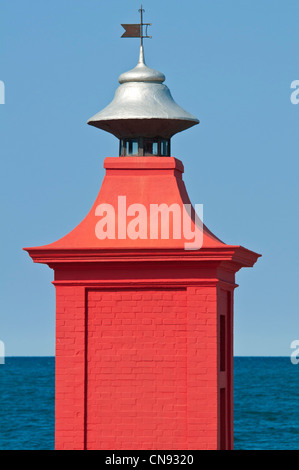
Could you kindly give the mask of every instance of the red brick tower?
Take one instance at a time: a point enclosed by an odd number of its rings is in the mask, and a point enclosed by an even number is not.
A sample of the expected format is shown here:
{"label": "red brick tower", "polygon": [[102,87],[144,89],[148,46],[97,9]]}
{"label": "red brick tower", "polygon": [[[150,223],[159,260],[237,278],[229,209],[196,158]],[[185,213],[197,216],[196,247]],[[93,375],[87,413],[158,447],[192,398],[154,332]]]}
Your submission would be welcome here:
{"label": "red brick tower", "polygon": [[119,77],[120,85],[111,104],[88,122],[111,133],[120,139],[120,157],[104,159],[106,174],[96,201],[85,219],[71,232],[61,239],[49,245],[26,249],[34,262],[46,264],[54,270],[56,294],[56,449],[160,449],[233,449],[233,301],[236,273],[240,268],[253,266],[259,255],[240,246],[226,245],[213,235],[201,222],[191,207],[182,177],[184,169],[180,161],[170,156],[170,138],[199,121],[177,105],[164,83],[164,75],[145,66],[142,46],[138,66]]}

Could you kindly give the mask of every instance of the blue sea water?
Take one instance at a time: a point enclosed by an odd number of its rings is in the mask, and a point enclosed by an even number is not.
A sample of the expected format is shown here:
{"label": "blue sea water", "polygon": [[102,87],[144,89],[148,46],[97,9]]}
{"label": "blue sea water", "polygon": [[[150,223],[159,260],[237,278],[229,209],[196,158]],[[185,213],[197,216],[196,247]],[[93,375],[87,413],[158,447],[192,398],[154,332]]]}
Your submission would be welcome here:
{"label": "blue sea water", "polygon": [[[288,357],[236,357],[234,361],[234,425],[235,449],[261,450],[265,449],[299,449],[299,366],[293,365]],[[55,391],[54,387],[55,367],[55,359],[51,357],[35,358],[6,358],[5,365],[0,365],[0,394],[1,398],[0,417],[0,450],[21,450],[25,449],[38,450],[54,449],[54,407]]]}

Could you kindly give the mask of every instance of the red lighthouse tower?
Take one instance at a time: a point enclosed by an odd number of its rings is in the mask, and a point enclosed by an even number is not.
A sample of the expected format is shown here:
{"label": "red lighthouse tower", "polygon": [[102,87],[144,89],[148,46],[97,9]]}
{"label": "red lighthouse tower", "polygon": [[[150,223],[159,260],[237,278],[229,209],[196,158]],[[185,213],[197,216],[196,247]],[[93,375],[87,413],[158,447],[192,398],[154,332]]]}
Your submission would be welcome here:
{"label": "red lighthouse tower", "polygon": [[240,246],[225,245],[205,227],[190,204],[182,177],[184,170],[182,162],[170,156],[170,142],[173,135],[200,122],[175,103],[164,81],[165,75],[146,66],[141,45],[139,62],[135,68],[119,77],[120,84],[113,100],[105,109],[89,120],[89,124],[114,134],[120,141],[119,157],[104,159],[106,174],[94,205],[83,221],[65,237],[49,245],[26,249],[34,262],[46,264],[54,270],[54,283],[56,290],[56,356],[55,429],[56,449],[162,449],[233,449],[233,304],[236,272],[243,267],[252,267],[259,255]]}

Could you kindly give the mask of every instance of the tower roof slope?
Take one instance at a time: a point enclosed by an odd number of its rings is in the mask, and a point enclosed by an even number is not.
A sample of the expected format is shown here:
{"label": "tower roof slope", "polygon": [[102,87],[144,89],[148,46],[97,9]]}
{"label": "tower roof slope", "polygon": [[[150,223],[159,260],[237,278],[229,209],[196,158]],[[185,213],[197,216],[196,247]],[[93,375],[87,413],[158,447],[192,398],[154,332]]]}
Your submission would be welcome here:
{"label": "tower roof slope", "polygon": [[[50,262],[55,258],[61,262],[79,259],[97,260],[109,255],[124,260],[131,256],[136,259],[146,252],[150,256],[165,256],[167,260],[179,256],[182,261],[196,257],[203,260],[208,259],[235,261],[243,266],[250,266],[255,262],[259,255],[238,246],[227,245],[217,238],[194,214],[194,209],[188,215],[191,232],[197,233],[201,246],[197,248],[192,245],[189,249],[190,238],[185,236],[183,232],[180,239],[175,238],[173,230],[169,229],[169,238],[163,238],[161,229],[156,238],[151,238],[151,205],[165,204],[169,209],[173,204],[180,208],[182,213],[190,202],[182,176],[184,170],[181,161],[171,157],[166,158],[160,157],[136,157],[114,158],[105,158],[104,165],[106,172],[100,191],[96,200],[90,211],[78,226],[62,238],[53,243],[47,245],[25,249],[36,262]],[[146,236],[142,238],[131,238],[127,233],[119,239],[119,224],[123,222],[124,210],[128,213],[129,207],[137,204],[143,206],[145,210],[145,216]],[[96,234],[96,225],[100,219],[97,215],[97,210],[102,204],[112,206],[115,211],[115,238],[99,239]],[[134,217],[131,215],[126,218],[127,228]],[[122,199],[120,208],[119,195]],[[170,226],[172,222],[171,216],[169,222]]]}

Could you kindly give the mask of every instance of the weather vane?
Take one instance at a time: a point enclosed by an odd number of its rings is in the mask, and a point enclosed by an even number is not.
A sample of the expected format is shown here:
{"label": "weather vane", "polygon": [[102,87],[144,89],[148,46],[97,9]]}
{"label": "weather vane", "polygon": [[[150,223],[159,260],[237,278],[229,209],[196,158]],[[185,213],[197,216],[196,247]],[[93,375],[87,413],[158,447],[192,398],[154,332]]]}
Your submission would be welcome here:
{"label": "weather vane", "polygon": [[[121,37],[124,38],[132,37],[130,38],[140,37],[141,39],[141,46],[143,46],[143,38],[152,38],[152,36],[149,36],[147,32],[147,28],[153,24],[149,23],[143,23],[143,13],[145,10],[141,7],[138,11],[140,12],[141,19],[140,24],[121,24],[121,25],[125,30],[125,31]],[[145,36],[143,33],[143,26],[145,26]]]}

